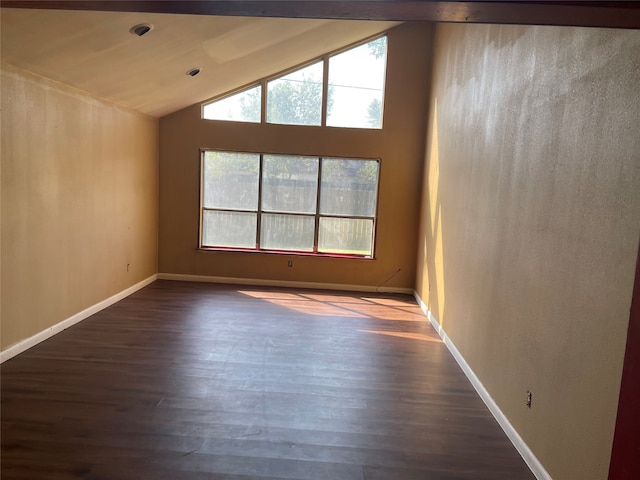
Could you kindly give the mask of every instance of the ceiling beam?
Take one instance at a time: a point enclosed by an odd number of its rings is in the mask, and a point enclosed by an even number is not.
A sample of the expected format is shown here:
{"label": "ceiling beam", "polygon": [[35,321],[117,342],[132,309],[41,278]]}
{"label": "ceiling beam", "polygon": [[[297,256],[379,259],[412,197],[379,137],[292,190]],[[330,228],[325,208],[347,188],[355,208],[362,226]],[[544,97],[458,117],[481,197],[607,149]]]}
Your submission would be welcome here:
{"label": "ceiling beam", "polygon": [[124,1],[119,0],[1,0],[3,8],[23,8],[135,12],[205,15],[366,20],[413,21],[547,25],[629,28],[640,29],[640,2],[606,1],[587,2],[583,1],[549,1],[485,0],[451,1],[424,0],[416,1],[390,0],[260,0],[240,1],[218,0],[183,0],[179,1],[145,0]]}

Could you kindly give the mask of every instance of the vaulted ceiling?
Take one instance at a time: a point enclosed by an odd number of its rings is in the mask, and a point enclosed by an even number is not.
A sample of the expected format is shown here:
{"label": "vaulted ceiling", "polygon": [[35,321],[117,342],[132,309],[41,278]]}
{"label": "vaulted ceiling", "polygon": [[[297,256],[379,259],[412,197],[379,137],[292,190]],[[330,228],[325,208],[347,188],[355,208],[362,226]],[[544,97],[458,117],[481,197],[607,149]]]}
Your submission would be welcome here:
{"label": "vaulted ceiling", "polygon": [[[124,12],[108,12],[3,8],[1,13],[2,61],[20,68],[77,88],[93,95],[153,116],[159,117],[241,86],[262,77],[268,76],[320,55],[366,38],[393,27],[398,22],[244,17]],[[153,24],[153,29],[141,38],[129,32],[132,26],[142,23]],[[201,73],[194,78],[185,74],[193,67],[202,68]]]}
{"label": "vaulted ceiling", "polygon": [[[387,30],[402,21],[540,24],[627,28],[640,28],[640,2],[616,1],[460,0],[339,0],[179,0],[2,0],[1,19],[2,61],[85,91],[95,96],[159,117],[281,71],[297,64]],[[128,31],[139,23],[151,23],[154,29],[143,37],[136,37]],[[194,66],[203,69],[197,77],[189,77],[185,73]]]}

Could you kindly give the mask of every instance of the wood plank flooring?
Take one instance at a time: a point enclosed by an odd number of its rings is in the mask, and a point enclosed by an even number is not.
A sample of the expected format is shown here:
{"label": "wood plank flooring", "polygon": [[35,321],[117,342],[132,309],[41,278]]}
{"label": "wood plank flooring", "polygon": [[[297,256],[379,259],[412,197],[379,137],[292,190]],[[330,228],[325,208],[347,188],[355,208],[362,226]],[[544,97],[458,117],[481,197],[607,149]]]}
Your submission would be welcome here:
{"label": "wood plank flooring", "polygon": [[1,365],[1,479],[185,480],[224,479],[386,480],[535,479],[426,320],[412,297],[158,281]]}

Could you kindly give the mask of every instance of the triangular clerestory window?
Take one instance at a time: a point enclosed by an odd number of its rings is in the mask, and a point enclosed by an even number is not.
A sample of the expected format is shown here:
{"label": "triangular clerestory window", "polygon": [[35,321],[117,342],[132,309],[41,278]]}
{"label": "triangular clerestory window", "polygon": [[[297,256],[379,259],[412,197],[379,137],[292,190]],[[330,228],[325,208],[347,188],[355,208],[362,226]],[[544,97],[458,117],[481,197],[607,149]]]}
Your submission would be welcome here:
{"label": "triangular clerestory window", "polygon": [[203,119],[220,120],[244,122],[353,128],[381,129],[383,122],[384,91],[387,51],[387,37],[383,36],[338,53],[325,55],[316,62],[274,77],[264,78],[250,88],[224,96],[203,105]]}

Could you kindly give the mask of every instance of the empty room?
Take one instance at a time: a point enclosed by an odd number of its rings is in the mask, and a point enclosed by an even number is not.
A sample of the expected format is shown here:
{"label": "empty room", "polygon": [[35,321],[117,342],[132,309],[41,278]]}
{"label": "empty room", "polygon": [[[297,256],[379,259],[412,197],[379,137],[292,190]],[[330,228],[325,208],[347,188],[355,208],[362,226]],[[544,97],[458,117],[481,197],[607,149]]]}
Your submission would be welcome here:
{"label": "empty room", "polygon": [[640,312],[640,5],[633,2],[401,1],[1,1],[1,228],[0,232],[1,448],[0,476],[4,479],[369,480],[623,480],[640,478]]}

